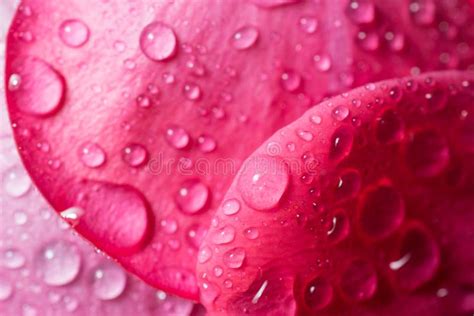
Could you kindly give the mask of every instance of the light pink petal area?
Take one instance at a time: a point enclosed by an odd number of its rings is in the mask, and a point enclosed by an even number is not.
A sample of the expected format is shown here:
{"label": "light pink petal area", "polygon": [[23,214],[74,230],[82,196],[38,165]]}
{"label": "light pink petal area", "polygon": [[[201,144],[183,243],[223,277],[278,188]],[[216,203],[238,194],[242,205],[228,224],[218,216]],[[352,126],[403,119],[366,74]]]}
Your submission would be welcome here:
{"label": "light pink petal area", "polygon": [[[312,108],[294,122],[276,132],[245,161],[212,220],[212,225],[201,247],[197,269],[201,298],[210,315],[294,315],[414,315],[465,315],[473,313],[474,277],[473,226],[474,218],[474,158],[472,149],[474,104],[474,72],[447,71],[372,83],[327,100]],[[274,148],[282,148],[281,152],[275,153]]]}
{"label": "light pink petal area", "polygon": [[[464,1],[437,1],[427,9],[395,1],[365,1],[360,5],[351,1],[293,1],[289,0],[225,1],[206,0],[200,1],[112,1],[78,0],[56,1],[26,0],[19,8],[8,38],[6,84],[10,115],[21,156],[34,182],[56,211],[72,217],[76,231],[151,285],[188,298],[198,299],[195,265],[200,243],[211,223],[211,219],[241,164],[270,135],[327,97],[367,82],[435,69],[470,68],[474,55],[470,45],[474,36],[471,5]],[[254,206],[266,211],[278,203],[279,197],[265,196],[268,191],[283,192],[288,182],[283,173],[275,182],[255,179],[255,188],[260,195]],[[319,137],[303,129],[297,131],[298,139],[309,143]],[[343,143],[332,153],[337,160],[345,154],[347,144]],[[239,249],[227,255],[235,266],[240,265]],[[348,114],[342,109],[334,114],[342,119]],[[273,148],[275,154],[293,146]],[[430,172],[443,166],[433,166],[422,172]],[[230,238],[225,229],[222,243]],[[342,138],[351,131],[340,130]]]}

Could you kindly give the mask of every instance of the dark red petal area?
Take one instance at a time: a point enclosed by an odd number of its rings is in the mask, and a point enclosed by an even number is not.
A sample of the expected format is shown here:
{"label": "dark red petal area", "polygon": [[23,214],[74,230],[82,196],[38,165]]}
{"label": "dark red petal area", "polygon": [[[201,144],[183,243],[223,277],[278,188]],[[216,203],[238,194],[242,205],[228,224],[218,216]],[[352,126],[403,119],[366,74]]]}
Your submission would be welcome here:
{"label": "dark red petal area", "polygon": [[[244,159],[270,135],[325,97],[369,81],[435,69],[472,67],[474,54],[470,45],[474,36],[471,7],[464,1],[439,1],[427,11],[422,7],[394,1],[365,1],[361,7],[352,2],[273,0],[241,1],[155,1],[110,1],[78,0],[56,1],[25,0],[20,7],[9,33],[6,76],[9,110],[24,163],[38,187],[50,202],[80,233],[152,285],[197,300],[195,265],[197,249],[210,224],[210,218]],[[342,157],[348,149],[343,141],[333,151],[334,157]],[[258,207],[267,208],[276,202],[262,194]],[[312,136],[303,130],[297,133],[307,140]],[[436,110],[442,98],[433,95]],[[351,133],[351,129],[341,129],[341,135]],[[469,134],[470,126],[459,127]]]}
{"label": "dark red petal area", "polygon": [[[225,311],[230,315],[291,315],[295,310],[298,315],[465,315],[473,313],[474,277],[473,227],[474,219],[474,155],[469,145],[474,137],[471,129],[465,127],[474,114],[474,72],[437,72],[421,76],[370,84],[321,103],[308,111],[299,119],[275,133],[247,159],[223,200],[200,250],[197,268],[202,300],[212,315],[219,315]],[[435,93],[442,96],[443,104],[433,108],[425,106]]]}

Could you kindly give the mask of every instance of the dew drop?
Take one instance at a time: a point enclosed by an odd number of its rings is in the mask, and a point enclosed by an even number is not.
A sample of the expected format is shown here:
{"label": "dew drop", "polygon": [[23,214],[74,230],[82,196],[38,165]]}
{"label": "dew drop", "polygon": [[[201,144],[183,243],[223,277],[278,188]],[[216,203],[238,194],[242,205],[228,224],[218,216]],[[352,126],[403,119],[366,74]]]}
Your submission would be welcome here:
{"label": "dew drop", "polygon": [[223,226],[225,227],[219,229],[215,231],[212,237],[212,239],[213,243],[218,244],[227,244],[232,242],[235,238],[235,230],[233,227],[229,226]]}
{"label": "dew drop", "polygon": [[361,187],[361,177],[359,171],[355,169],[348,169],[341,171],[337,179],[337,182],[335,190],[335,198],[340,201],[348,199],[355,197],[358,193]]}
{"label": "dew drop", "polygon": [[89,39],[90,33],[88,26],[80,20],[72,19],[71,20],[67,20],[63,22],[60,26],[59,31],[59,35],[64,44],[71,47],[75,48],[83,46]]}
{"label": "dew drop", "polygon": [[206,247],[201,248],[198,253],[198,262],[202,264],[208,262],[212,257],[212,252],[211,248],[210,248],[206,246]]}
{"label": "dew drop", "polygon": [[122,158],[125,163],[132,167],[139,167],[141,166],[147,161],[148,157],[148,153],[145,147],[139,144],[128,144],[122,151]]}
{"label": "dew drop", "polygon": [[431,25],[434,21],[436,12],[436,8],[435,4],[433,0],[412,0],[409,4],[409,11],[414,22],[419,25]]}
{"label": "dew drop", "polygon": [[241,207],[240,202],[236,199],[230,199],[226,201],[225,201],[222,208],[225,215],[233,215],[239,212],[239,211]]}
{"label": "dew drop", "polygon": [[353,145],[354,133],[352,129],[346,126],[340,126],[333,134],[331,140],[331,145],[329,153],[329,158],[334,161],[338,162],[342,160],[347,157],[350,153]]}
{"label": "dew drop", "polygon": [[26,262],[26,258],[25,256],[20,250],[12,248],[10,248],[3,251],[0,258],[0,262],[1,266],[2,266],[9,269],[18,269],[24,266]]}
{"label": "dew drop", "polygon": [[392,234],[401,224],[404,218],[405,210],[404,201],[400,193],[391,185],[387,182],[383,181],[372,188],[369,188],[365,193],[358,211],[358,222],[363,233],[374,239],[380,239],[385,238]]}
{"label": "dew drop", "polygon": [[322,117],[318,115],[312,115],[310,119],[312,123],[316,125],[320,125],[322,121]]}
{"label": "dew drop", "polygon": [[330,304],[333,298],[333,288],[329,281],[325,277],[318,276],[310,282],[307,286],[304,294],[304,298],[306,305],[312,309],[319,310],[323,309]]}
{"label": "dew drop", "polygon": [[147,108],[151,106],[151,100],[148,96],[144,95],[139,95],[136,100],[137,105],[142,108]]}
{"label": "dew drop", "polygon": [[177,149],[182,149],[188,146],[188,145],[190,141],[190,137],[187,131],[180,127],[176,126],[172,126],[166,129],[166,139],[169,144],[173,147]]}
{"label": "dew drop", "polygon": [[163,231],[168,234],[175,234],[178,229],[178,224],[176,220],[172,218],[165,218],[167,219],[162,219],[160,222],[160,226]]}
{"label": "dew drop", "polygon": [[252,240],[254,240],[258,238],[259,236],[259,232],[257,228],[255,227],[249,227],[244,230],[244,235],[247,239]]}
{"label": "dew drop", "polygon": [[0,276],[0,301],[5,301],[9,299],[12,295],[13,293],[13,287],[12,283],[2,276]]}
{"label": "dew drop", "polygon": [[428,111],[432,112],[439,111],[445,108],[446,106],[448,97],[445,91],[441,89],[437,89],[425,94],[426,103]]}
{"label": "dew drop", "polygon": [[32,184],[30,179],[28,175],[22,166],[18,165],[12,167],[6,171],[3,175],[3,188],[8,195],[12,197],[16,197],[17,198],[25,195],[30,189]]}
{"label": "dew drop", "polygon": [[203,153],[207,153],[212,152],[215,150],[217,145],[216,141],[213,137],[206,135],[202,135],[197,138],[199,148]]}
{"label": "dew drop", "polygon": [[314,138],[314,135],[309,131],[298,129],[296,132],[299,137],[303,140],[307,142],[311,142]]}
{"label": "dew drop", "polygon": [[35,58],[25,58],[12,67],[17,70],[9,79],[9,84],[10,90],[14,96],[14,103],[19,110],[27,114],[35,116],[48,116],[53,114],[59,110],[64,102],[65,86],[65,81],[61,74],[50,65],[41,59]]}
{"label": "dew drop", "polygon": [[342,121],[347,118],[349,114],[349,110],[346,106],[340,105],[341,106],[337,106],[332,112],[332,116],[335,120],[340,121]]}
{"label": "dew drop", "polygon": [[218,266],[215,266],[213,270],[215,278],[216,277],[221,277],[223,275],[223,271],[222,267]]}
{"label": "dew drop", "polygon": [[28,220],[28,216],[25,212],[21,211],[16,211],[14,214],[14,221],[16,225],[22,225],[26,224]]}
{"label": "dew drop", "polygon": [[360,31],[357,35],[357,42],[361,48],[367,51],[374,51],[378,49],[380,44],[379,38],[378,34],[374,31],[367,31],[369,32]]}
{"label": "dew drop", "polygon": [[331,69],[332,63],[331,59],[328,55],[324,54],[316,54],[318,55],[314,55],[313,58],[314,64],[317,70],[321,72],[326,72],[330,70]]}
{"label": "dew drop", "polygon": [[343,210],[335,210],[330,217],[330,223],[328,223],[327,235],[327,239],[328,239],[330,243],[334,244],[339,242],[343,240],[348,236],[350,227],[349,220],[346,214]]}
{"label": "dew drop", "polygon": [[404,125],[402,120],[396,112],[392,109],[388,109],[383,112],[380,117],[377,118],[375,124],[375,134],[376,138],[380,143],[384,144],[388,144],[393,143],[399,141],[403,138],[404,134]]}
{"label": "dew drop", "polygon": [[186,238],[189,244],[196,249],[200,249],[199,248],[203,241],[207,233],[207,229],[204,227],[198,224],[194,224],[189,227],[189,228],[186,235]]}
{"label": "dew drop", "polygon": [[389,264],[390,270],[394,277],[395,281],[400,288],[411,291],[416,289],[433,278],[440,264],[440,250],[434,238],[421,223],[413,222],[408,227],[399,240],[399,246],[393,260]]}
{"label": "dew drop", "polygon": [[185,83],[183,90],[184,95],[188,100],[192,101],[196,101],[200,99],[201,95],[201,89],[197,84],[188,82],[189,83]]}
{"label": "dew drop", "polygon": [[429,177],[438,175],[440,173],[448,166],[450,158],[450,151],[446,139],[439,133],[433,130],[421,130],[412,135],[408,141],[406,149],[406,161],[408,166],[415,175],[422,177]]}
{"label": "dew drop", "polygon": [[370,23],[374,21],[375,15],[375,8],[374,4],[372,0],[351,0],[346,11],[349,18],[353,23],[360,24],[365,24]]}
{"label": "dew drop", "polygon": [[103,165],[106,160],[106,156],[105,152],[100,145],[91,142],[87,142],[80,146],[79,151],[79,157],[82,163],[86,166],[92,168],[97,168]]}
{"label": "dew drop", "polygon": [[152,22],[145,27],[142,31],[140,37],[140,47],[143,53],[150,59],[154,61],[164,61],[168,60],[174,56],[176,52],[177,48],[177,39],[175,34],[172,28],[160,22]]}
{"label": "dew drop", "polygon": [[377,275],[374,269],[370,263],[362,259],[354,259],[346,268],[341,275],[340,288],[345,297],[353,301],[364,301],[370,299],[375,294],[377,287]]}
{"label": "dew drop", "polygon": [[209,188],[203,183],[197,179],[193,179],[191,180],[187,180],[183,182],[177,193],[176,198],[176,202],[180,210],[186,214],[191,215],[195,214],[203,209],[206,205],[208,201],[209,195]]}
{"label": "dew drop", "polygon": [[304,16],[299,19],[299,26],[301,30],[308,34],[312,34],[316,32],[318,28],[318,20],[313,16]]}
{"label": "dew drop", "polygon": [[201,287],[200,290],[200,294],[201,302],[206,305],[211,304],[215,301],[220,294],[221,292],[219,288],[216,284],[209,282],[204,282]]}
{"label": "dew drop", "polygon": [[78,276],[81,265],[81,256],[78,247],[73,243],[59,240],[50,242],[43,247],[37,259],[37,269],[43,280],[46,284],[53,286],[62,286],[70,283]]}
{"label": "dew drop", "polygon": [[240,247],[236,247],[228,251],[223,254],[223,261],[226,266],[233,269],[237,269],[241,267],[242,267],[246,255],[244,249]]}
{"label": "dew drop", "polygon": [[289,181],[289,177],[287,167],[282,161],[274,157],[266,156],[258,156],[248,160],[243,168],[238,181],[238,188],[245,203],[254,209],[263,211],[272,209],[276,207],[288,187]]}
{"label": "dew drop", "polygon": [[73,206],[61,212],[60,211],[60,216],[73,227],[75,227],[79,222],[81,218],[84,214],[84,210],[82,208]]}
{"label": "dew drop", "polygon": [[109,263],[105,263],[95,268],[93,278],[93,291],[96,296],[97,297],[102,300],[112,300],[117,298],[124,292],[126,285],[127,281],[127,277],[124,271],[120,268],[114,264]]}
{"label": "dew drop", "polygon": [[281,76],[280,81],[282,86],[284,90],[291,92],[297,91],[299,87],[300,88],[302,80],[300,75],[297,73],[293,71],[289,70],[290,71],[285,71]]}
{"label": "dew drop", "polygon": [[384,38],[389,49],[394,52],[398,52],[402,51],[405,47],[405,36],[404,34],[400,32],[395,32],[389,31],[384,34]]}
{"label": "dew drop", "polygon": [[259,36],[259,32],[257,28],[253,26],[244,26],[240,28],[232,35],[231,42],[232,45],[235,49],[240,50],[245,50],[251,48],[257,41]]}

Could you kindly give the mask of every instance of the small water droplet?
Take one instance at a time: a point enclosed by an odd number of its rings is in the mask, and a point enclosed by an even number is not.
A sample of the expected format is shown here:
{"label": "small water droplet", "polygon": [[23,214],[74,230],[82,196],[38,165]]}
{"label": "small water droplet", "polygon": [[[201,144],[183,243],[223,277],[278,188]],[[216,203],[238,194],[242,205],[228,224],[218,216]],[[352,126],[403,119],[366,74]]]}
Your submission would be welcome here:
{"label": "small water droplet", "polygon": [[319,310],[323,309],[330,304],[333,298],[333,288],[329,281],[325,277],[318,276],[309,283],[306,287],[304,297],[306,305],[312,309]]}
{"label": "small water droplet", "polygon": [[355,259],[348,265],[341,275],[340,288],[345,297],[353,301],[364,301],[370,299],[375,294],[377,287],[377,275],[375,270],[370,263],[362,259]]}
{"label": "small water droplet", "polygon": [[81,218],[84,214],[84,210],[82,208],[73,206],[65,210],[60,213],[60,216],[65,220],[73,227],[75,227],[79,222]]}
{"label": "small water droplet", "polygon": [[330,70],[332,65],[332,62],[330,57],[328,56],[330,55],[322,54],[318,54],[313,56],[313,59],[316,69],[321,72],[326,72]]}
{"label": "small water droplet", "polygon": [[301,85],[302,80],[300,75],[297,73],[293,71],[289,70],[282,73],[281,78],[280,77],[282,87],[287,91],[292,92],[296,91]]}
{"label": "small water droplet", "polygon": [[230,268],[235,269],[242,267],[244,261],[246,256],[244,248],[238,247],[230,250],[229,250],[223,254],[223,259],[222,259],[225,265]]}
{"label": "small water droplet", "polygon": [[208,201],[209,195],[209,188],[203,183],[197,179],[187,180],[180,187],[176,196],[176,202],[181,211],[183,211],[185,214],[192,215],[202,210],[206,205]]}
{"label": "small water droplet", "polygon": [[104,300],[112,300],[117,298],[124,292],[126,285],[127,281],[127,277],[124,271],[120,268],[114,264],[109,263],[105,263],[95,268],[94,273],[93,289],[94,293],[99,299]]}
{"label": "small water droplet", "polygon": [[240,50],[245,50],[251,48],[257,41],[259,36],[259,32],[257,28],[253,26],[244,26],[240,28],[232,35],[231,41],[232,45],[235,49]]}
{"label": "small water droplet", "polygon": [[373,31],[369,31],[365,32],[364,31],[360,31],[357,35],[357,42],[361,48],[367,51],[374,51],[378,49],[380,44],[380,40],[378,35],[377,32]]}
{"label": "small water droplet", "polygon": [[152,103],[150,98],[148,96],[144,95],[139,95],[136,100],[137,105],[142,108],[146,108],[150,107]]}
{"label": "small water droplet", "polygon": [[188,100],[192,101],[196,101],[200,99],[201,95],[201,89],[197,84],[188,82],[189,83],[185,83],[183,90],[184,95]]}
{"label": "small water droplet", "polygon": [[214,138],[210,136],[206,135],[202,135],[200,136],[199,136],[197,141],[198,141],[199,148],[202,152],[206,153],[213,152],[216,148],[217,144]]}
{"label": "small water droplet", "polygon": [[213,270],[215,277],[221,277],[223,275],[223,271],[222,267],[218,266],[215,266]]}
{"label": "small water droplet", "polygon": [[419,25],[429,25],[433,23],[435,18],[436,12],[436,8],[435,4],[433,0],[412,0],[409,4],[409,11],[414,22]]}
{"label": "small water droplet", "polygon": [[330,221],[329,221],[327,226],[328,228],[326,233],[329,241],[334,244],[339,242],[343,240],[348,236],[350,227],[349,220],[344,210],[340,209],[332,212],[334,213],[329,217]]}
{"label": "small water droplet", "polygon": [[207,229],[204,227],[198,224],[194,224],[189,227],[189,228],[186,235],[186,238],[189,244],[195,248],[195,249],[199,249],[199,248],[205,237],[207,233]]}
{"label": "small water droplet", "polygon": [[201,287],[200,290],[200,294],[201,302],[206,305],[211,304],[215,301],[220,294],[221,292],[219,288],[216,284],[209,282],[204,282]]}
{"label": "small water droplet", "polygon": [[254,240],[258,238],[259,236],[259,232],[257,228],[253,227],[249,227],[244,230],[244,236],[249,239],[252,240]]}
{"label": "small water droplet", "polygon": [[141,166],[147,161],[148,157],[148,152],[145,147],[139,144],[128,144],[122,151],[122,158],[125,163],[132,167],[139,167]]}
{"label": "small water droplet", "polygon": [[320,125],[322,122],[322,117],[318,115],[312,115],[310,119],[312,123],[316,125]]}
{"label": "small water droplet", "polygon": [[313,140],[314,139],[314,135],[309,131],[298,129],[296,132],[299,137],[303,140],[307,142],[309,142]]}
{"label": "small water droplet", "polygon": [[173,147],[177,149],[182,149],[188,146],[188,145],[190,141],[190,137],[187,131],[180,127],[176,126],[172,126],[166,129],[166,139],[169,144]]}
{"label": "small water droplet", "polygon": [[178,224],[176,220],[172,218],[165,218],[167,219],[162,219],[160,222],[160,226],[163,231],[168,234],[175,234],[178,229]]}
{"label": "small water droplet", "polygon": [[30,189],[32,184],[30,179],[28,175],[22,166],[18,165],[12,167],[6,171],[3,175],[3,188],[8,195],[12,197],[16,197],[17,198],[25,195]]}
{"label": "small water droplet", "polygon": [[71,283],[76,278],[79,273],[81,265],[81,258],[78,247],[73,243],[65,241],[54,241],[45,245],[40,252],[37,261],[37,269],[43,280],[47,284],[53,286],[62,286]]}
{"label": "small water droplet", "polygon": [[404,218],[405,210],[404,201],[402,195],[386,180],[384,180],[375,186],[370,188],[365,192],[359,209],[358,210],[358,222],[363,232],[368,236],[375,239],[380,239],[388,237],[391,234],[400,226]]}
{"label": "small water droplet", "polygon": [[448,97],[447,92],[441,89],[436,89],[426,94],[425,93],[426,104],[428,111],[432,112],[439,111],[445,108],[447,104]]}
{"label": "small water droplet", "polygon": [[316,32],[318,28],[318,20],[313,16],[304,16],[299,19],[299,27],[305,32],[309,34],[312,34]]}
{"label": "small water droplet", "polygon": [[238,184],[238,188],[245,203],[254,209],[263,211],[272,209],[276,207],[287,188],[289,183],[289,177],[287,167],[284,163],[275,157],[267,156],[258,156],[246,162],[239,177]]}
{"label": "small water droplet", "polygon": [[106,160],[106,156],[105,152],[100,145],[91,142],[87,142],[80,146],[79,151],[79,156],[82,163],[86,166],[92,168],[97,168],[103,165]]}
{"label": "small water droplet", "polygon": [[24,266],[26,262],[26,258],[25,256],[20,250],[12,248],[10,248],[3,251],[0,258],[0,262],[1,266],[2,266],[9,269],[18,269]]}
{"label": "small water droplet", "polygon": [[62,41],[68,46],[76,48],[84,45],[88,41],[90,33],[88,26],[81,20],[71,19],[72,20],[67,20],[63,22],[60,26],[59,31],[59,35]]}
{"label": "small water droplet", "polygon": [[374,20],[375,16],[375,8],[374,4],[372,0],[350,0],[349,4],[346,12],[351,21],[357,24],[366,24],[370,23]]}
{"label": "small water droplet", "polygon": [[335,120],[339,121],[343,121],[344,119],[348,117],[349,113],[349,109],[345,106],[341,105],[334,108],[334,110],[332,112],[332,116]]}
{"label": "small water droplet", "polygon": [[21,211],[16,211],[14,214],[14,221],[16,225],[24,225],[28,220],[28,216],[25,212]]}
{"label": "small water droplet", "polygon": [[349,155],[352,149],[353,142],[354,138],[354,133],[352,129],[346,126],[340,126],[333,134],[331,140],[331,145],[329,153],[329,158],[337,162],[341,161]]}
{"label": "small water droplet", "polygon": [[12,283],[2,276],[0,276],[0,301],[5,301],[9,299],[12,295],[13,293],[13,287]]}
{"label": "small water droplet", "polygon": [[236,199],[230,199],[225,201],[222,208],[225,215],[233,215],[239,212],[239,211],[241,207],[240,202]]}
{"label": "small water droplet", "polygon": [[384,34],[384,38],[389,49],[394,52],[398,52],[402,51],[405,47],[405,36],[403,33],[395,31],[388,31]]}
{"label": "small water droplet", "polygon": [[140,37],[140,46],[143,53],[150,59],[154,61],[163,61],[168,60],[175,55],[177,48],[177,39],[175,34],[172,28],[160,22],[152,22],[145,27],[142,31]]}
{"label": "small water droplet", "polygon": [[51,115],[58,111],[63,104],[65,91],[65,81],[61,74],[49,64],[40,59],[29,57],[21,60],[12,66],[17,71],[9,77],[9,86],[10,90],[14,96],[14,105],[21,111],[27,114],[37,116],[46,116]]}
{"label": "small water droplet", "polygon": [[227,244],[232,242],[235,238],[235,229],[231,226],[223,226],[225,227],[219,229],[215,231],[212,237],[212,241],[216,244]]}
{"label": "small water droplet", "polygon": [[207,262],[211,259],[213,254],[211,248],[206,246],[206,247],[201,248],[198,253],[198,262],[202,264]]}

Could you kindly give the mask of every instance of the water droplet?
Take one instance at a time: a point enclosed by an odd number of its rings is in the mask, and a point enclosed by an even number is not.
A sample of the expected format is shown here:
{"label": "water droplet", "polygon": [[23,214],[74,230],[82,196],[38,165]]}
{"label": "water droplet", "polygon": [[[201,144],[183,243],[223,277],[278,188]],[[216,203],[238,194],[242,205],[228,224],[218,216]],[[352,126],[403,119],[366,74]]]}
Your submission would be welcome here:
{"label": "water droplet", "polygon": [[436,10],[435,3],[431,0],[412,0],[409,5],[409,11],[414,22],[419,25],[429,25],[433,23],[435,18]]}
{"label": "water droplet", "polygon": [[321,72],[326,72],[330,70],[332,65],[331,59],[328,55],[324,54],[318,54],[313,56],[313,59],[316,69]]}
{"label": "water droplet", "polygon": [[175,234],[178,229],[178,224],[176,220],[172,218],[165,218],[167,219],[162,219],[160,222],[160,226],[163,231],[168,234]]}
{"label": "water droplet", "polygon": [[425,98],[427,102],[427,109],[431,112],[439,111],[445,108],[447,103],[448,97],[447,92],[441,89],[437,89],[425,94]]}
{"label": "water droplet", "polygon": [[334,110],[332,112],[332,116],[335,120],[339,121],[343,121],[344,119],[348,117],[349,113],[349,109],[345,106],[341,105],[334,108]]}
{"label": "water droplet", "polygon": [[46,116],[51,115],[58,111],[62,105],[64,100],[65,86],[65,81],[61,74],[50,65],[41,59],[35,58],[26,58],[12,66],[16,70],[9,80],[9,87],[15,88],[10,90],[14,96],[13,100],[16,107],[21,111],[27,114],[37,116]]}
{"label": "water droplet", "polygon": [[257,228],[253,227],[249,227],[244,230],[244,236],[250,240],[254,240],[258,238],[259,236],[259,232]]}
{"label": "water droplet", "polygon": [[217,298],[220,294],[221,292],[219,288],[216,284],[209,282],[204,282],[201,287],[200,290],[200,298],[202,303],[206,305],[212,304]]}
{"label": "water droplet", "polygon": [[314,139],[314,135],[309,131],[299,129],[296,131],[298,136],[303,140],[307,142],[309,142],[313,140]]}
{"label": "water droplet", "polygon": [[97,168],[103,165],[106,160],[106,156],[105,152],[100,145],[91,142],[87,142],[80,146],[79,151],[79,155],[80,159],[85,166],[92,168]]}
{"label": "water droplet", "polygon": [[151,103],[151,99],[148,96],[144,95],[139,95],[136,100],[136,102],[139,107],[146,108],[150,107],[152,102]]}
{"label": "water droplet", "polygon": [[422,177],[429,177],[438,175],[440,173],[448,166],[450,158],[450,153],[447,141],[441,134],[433,130],[421,130],[410,136],[406,149],[406,161],[408,166],[415,175]]}
{"label": "water droplet", "polygon": [[384,36],[385,40],[390,50],[394,52],[399,52],[403,50],[405,46],[405,36],[403,33],[394,31],[389,31],[384,34]]}
{"label": "water droplet", "polygon": [[228,289],[232,288],[233,286],[233,282],[231,280],[227,279],[223,282],[224,287]]}
{"label": "water droplet", "polygon": [[389,265],[391,273],[394,277],[395,281],[400,288],[411,291],[416,289],[432,279],[438,269],[440,262],[440,251],[434,238],[422,224],[417,222],[412,222],[405,230],[398,241],[399,245],[393,258]]}
{"label": "water droplet", "polygon": [[201,248],[198,253],[198,262],[202,264],[208,262],[212,257],[212,252],[211,248],[210,248],[206,246],[206,247]]}
{"label": "water droplet", "polygon": [[93,290],[95,295],[102,300],[112,300],[117,298],[123,293],[126,286],[127,281],[127,277],[124,271],[120,268],[114,264],[104,263],[96,268],[94,272]]}
{"label": "water droplet", "polygon": [[64,241],[54,241],[45,245],[39,254],[37,261],[37,268],[39,273],[46,284],[53,286],[62,286],[71,283],[76,278],[79,273],[81,265],[81,258],[78,247],[70,242]]}
{"label": "water droplet", "polygon": [[300,75],[297,73],[293,71],[289,70],[282,73],[281,78],[280,77],[282,87],[287,91],[292,92],[296,91],[301,85],[302,80]]}
{"label": "water droplet", "polygon": [[129,166],[134,167],[139,167],[141,166],[147,161],[148,157],[148,153],[145,147],[139,144],[128,144],[122,151],[122,157],[123,161],[127,163]]}
{"label": "water droplet", "polygon": [[318,115],[312,115],[310,119],[312,123],[316,125],[320,125],[322,121],[322,117]]}
{"label": "water droplet", "polygon": [[177,39],[173,29],[166,25],[160,22],[152,22],[145,27],[142,31],[140,37],[140,46],[143,53],[150,59],[154,61],[164,61],[169,59],[175,55],[177,48]]}
{"label": "water droplet", "polygon": [[378,49],[380,43],[378,34],[374,31],[370,31],[364,32],[365,31],[360,31],[357,35],[357,42],[361,48],[367,51],[374,51]]}
{"label": "water droplet", "polygon": [[197,84],[188,82],[184,85],[183,90],[184,95],[188,100],[193,101],[197,101],[201,96],[201,90],[199,86]]}
{"label": "water droplet", "polygon": [[205,237],[207,233],[207,229],[204,227],[198,224],[194,224],[189,227],[186,236],[188,243],[196,249],[200,249],[199,248]]}
{"label": "water droplet", "polygon": [[5,301],[9,299],[12,295],[13,293],[13,287],[12,283],[2,276],[0,276],[0,301]]}
{"label": "water droplet", "polygon": [[247,161],[243,168],[238,181],[238,188],[245,203],[254,209],[263,211],[272,209],[276,207],[287,188],[289,183],[289,177],[287,167],[282,161],[274,157],[266,156],[258,156]]}
{"label": "water droplet", "polygon": [[380,117],[376,118],[375,134],[378,141],[383,144],[387,144],[399,141],[403,138],[404,134],[404,126],[403,122],[397,113],[393,109],[388,109],[383,112]]}
{"label": "water droplet", "polygon": [[16,211],[14,214],[14,221],[16,225],[24,225],[28,220],[28,216],[25,212],[21,211]]}
{"label": "water droplet", "polygon": [[370,299],[375,294],[377,287],[377,275],[372,265],[367,261],[360,259],[354,259],[348,266],[341,275],[340,288],[345,297],[354,301],[364,301]]}
{"label": "water droplet", "polygon": [[3,175],[3,187],[5,191],[9,196],[14,197],[20,197],[26,194],[30,190],[31,186],[31,181],[28,175],[22,166],[18,165],[12,167],[6,171]]}
{"label": "water droplet", "polygon": [[304,294],[304,298],[306,305],[312,309],[319,310],[323,309],[330,304],[333,298],[333,287],[326,278],[319,276],[310,282],[307,286]]}
{"label": "water droplet", "polygon": [[380,184],[368,189],[365,193],[361,204],[358,210],[358,223],[363,233],[372,238],[377,239],[385,238],[392,234],[401,224],[404,218],[405,210],[404,201],[400,193],[384,179]]}
{"label": "water droplet", "polygon": [[225,201],[222,208],[225,215],[233,215],[239,212],[239,211],[241,207],[240,202],[236,199],[230,199],[226,201]]}
{"label": "water droplet", "polygon": [[212,241],[216,244],[227,244],[232,242],[235,238],[235,230],[233,227],[229,226],[223,226],[225,227],[219,229],[215,231],[212,237]]}
{"label": "water droplet", "polygon": [[214,272],[215,277],[219,277],[223,275],[223,271],[222,267],[219,266],[215,266],[213,270]]}
{"label": "water droplet", "polygon": [[180,127],[176,126],[172,126],[166,129],[166,139],[169,144],[173,147],[177,149],[182,149],[188,146],[188,145],[190,141],[190,137],[187,131]]}
{"label": "water droplet", "polygon": [[374,21],[375,15],[375,8],[374,4],[372,0],[351,0],[346,11],[348,16],[353,23],[360,24],[366,24],[370,23]]}
{"label": "water droplet", "polygon": [[84,45],[88,41],[90,33],[88,26],[80,20],[72,19],[71,20],[67,20],[63,22],[60,26],[59,31],[59,35],[62,41],[68,46],[76,48]]}
{"label": "water droplet", "polygon": [[337,162],[341,161],[349,155],[351,151],[354,137],[354,133],[352,129],[346,126],[340,126],[333,134],[331,140],[331,145],[329,153],[329,158]]}
{"label": "water droplet", "polygon": [[318,20],[313,16],[304,16],[299,19],[299,27],[305,32],[309,34],[312,34],[316,32],[318,28]]}
{"label": "water droplet", "polygon": [[241,267],[242,267],[246,255],[244,249],[240,247],[239,247],[231,249],[223,254],[223,261],[226,266],[233,269],[237,269]]}
{"label": "water droplet", "polygon": [[65,220],[73,227],[75,227],[79,222],[81,218],[84,214],[84,210],[82,208],[73,206],[65,210],[60,213],[60,216]]}
{"label": "water droplet", "polygon": [[20,268],[24,266],[26,262],[26,258],[23,253],[19,250],[17,249],[11,248],[3,251],[0,258],[0,262],[1,266],[2,266],[9,269],[16,269]]}
{"label": "water droplet", "polygon": [[216,148],[217,144],[214,138],[210,136],[206,135],[200,135],[197,140],[198,142],[199,148],[202,152],[206,153],[213,152]]}
{"label": "water droplet", "polygon": [[36,308],[31,305],[27,304],[23,304],[22,307],[22,316],[39,316],[37,308]]}
{"label": "water droplet", "polygon": [[348,199],[355,197],[358,193],[360,189],[361,185],[361,177],[359,172],[355,169],[347,169],[342,171],[341,171],[337,179],[337,182],[335,190],[335,198],[340,201]]}
{"label": "water droplet", "polygon": [[338,243],[344,239],[348,236],[350,227],[349,220],[344,210],[340,209],[332,212],[334,213],[329,217],[330,221],[327,226],[328,228],[326,233],[327,235],[327,239],[332,243]]}
{"label": "water droplet", "polygon": [[191,180],[186,180],[181,186],[176,196],[176,202],[181,211],[183,211],[185,214],[192,215],[202,210],[206,205],[208,201],[209,195],[209,188],[203,183],[197,179]]}
{"label": "water droplet", "polygon": [[243,50],[251,48],[256,42],[257,41],[259,36],[259,32],[257,28],[253,26],[244,26],[240,28],[232,35],[231,41],[232,45],[235,49],[239,50]]}

